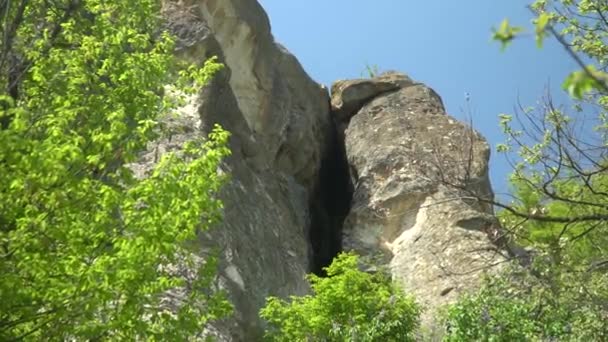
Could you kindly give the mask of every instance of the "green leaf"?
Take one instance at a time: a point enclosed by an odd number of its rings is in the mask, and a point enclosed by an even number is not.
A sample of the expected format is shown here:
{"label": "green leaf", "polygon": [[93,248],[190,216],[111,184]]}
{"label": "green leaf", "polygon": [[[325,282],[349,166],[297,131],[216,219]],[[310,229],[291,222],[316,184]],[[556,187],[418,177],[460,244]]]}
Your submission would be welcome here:
{"label": "green leaf", "polygon": [[498,29],[493,28],[493,34],[492,39],[501,42],[501,50],[505,51],[504,50],[519,33],[523,31],[523,28],[510,25],[508,19],[504,19],[501,23]]}
{"label": "green leaf", "polygon": [[583,99],[584,95],[596,90],[601,92],[605,91],[606,80],[608,80],[608,74],[598,70],[593,65],[589,65],[585,70],[581,70],[574,72],[567,76],[562,85],[562,88],[566,90],[570,96],[576,99]]}
{"label": "green leaf", "polygon": [[548,24],[549,24],[551,16],[549,14],[545,13],[541,13],[536,20],[536,28],[535,26],[536,32],[536,40],[537,46],[538,48],[542,48],[543,41],[546,35],[546,29]]}
{"label": "green leaf", "polygon": [[[172,38],[165,32],[159,15],[161,2],[148,0],[80,1],[75,7],[59,3],[52,7],[42,0],[23,1],[26,7],[22,14],[16,13],[17,6],[6,6],[2,13],[5,28],[17,24],[12,54],[36,62],[23,64],[27,70],[20,75],[18,100],[14,101],[5,89],[0,91],[0,120],[10,116],[11,123],[0,129],[0,283],[0,340],[38,340],[185,341],[195,339],[211,320],[227,315],[229,305],[223,293],[211,290],[218,264],[195,257],[187,243],[200,231],[210,229],[221,219],[222,204],[217,195],[227,178],[218,174],[219,165],[230,152],[227,147],[229,134],[217,126],[207,139],[194,142],[190,150],[165,154],[146,179],[136,179],[128,167],[156,136],[157,122],[176,110],[175,101],[155,90],[169,87],[179,94],[190,88],[198,91],[222,65],[213,60],[195,68],[184,64],[183,77],[193,82],[184,86],[175,80],[178,62],[173,55]],[[163,295],[179,286],[193,288],[171,313],[163,312]],[[192,277],[168,272],[176,266],[192,269]],[[0,84],[9,84],[8,73],[0,73]],[[196,273],[200,262],[208,266]],[[60,26],[60,35],[52,34]]]}

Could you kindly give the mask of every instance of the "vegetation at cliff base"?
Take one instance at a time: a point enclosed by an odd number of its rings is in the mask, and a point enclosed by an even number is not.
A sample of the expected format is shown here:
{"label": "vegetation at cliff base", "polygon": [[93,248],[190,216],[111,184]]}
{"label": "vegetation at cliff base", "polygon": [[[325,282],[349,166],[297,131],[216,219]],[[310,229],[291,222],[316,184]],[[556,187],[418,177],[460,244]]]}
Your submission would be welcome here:
{"label": "vegetation at cliff base", "polygon": [[[128,166],[158,133],[158,120],[172,111],[180,99],[163,95],[163,87],[173,84],[175,94],[198,90],[221,66],[213,61],[181,71],[176,68],[172,38],[160,29],[160,2],[151,0],[65,1],[20,0],[0,2],[0,275],[0,340],[101,340],[122,341],[147,340],[178,341],[197,336],[208,321],[226,314],[231,309],[222,294],[211,291],[216,261],[212,258],[197,258],[185,242],[194,238],[199,230],[207,229],[220,219],[222,204],[215,196],[227,177],[217,172],[220,162],[229,152],[226,146],[228,133],[217,126],[205,141],[193,141],[178,154],[166,154],[146,179],[137,179]],[[166,293],[186,287],[190,289],[171,308],[163,298]]]}
{"label": "vegetation at cliff base", "polygon": [[358,257],[351,253],[342,253],[336,257],[331,265],[326,268],[327,277],[319,277],[313,274],[308,275],[312,288],[313,295],[301,297],[292,297],[289,302],[275,297],[268,298],[266,306],[261,310],[261,315],[268,323],[267,338],[272,341],[402,341],[414,341],[420,312],[420,308],[411,297],[404,295],[401,289],[392,283],[390,276],[381,272],[372,274],[358,270]]}

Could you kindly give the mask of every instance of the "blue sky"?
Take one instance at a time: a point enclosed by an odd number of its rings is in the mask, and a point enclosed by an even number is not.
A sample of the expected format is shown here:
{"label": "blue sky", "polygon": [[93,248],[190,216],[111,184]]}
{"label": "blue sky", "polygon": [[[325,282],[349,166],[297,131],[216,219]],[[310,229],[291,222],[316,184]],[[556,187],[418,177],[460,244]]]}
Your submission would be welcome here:
{"label": "blue sky", "polygon": [[[381,0],[368,1],[354,0],[260,0],[270,19],[275,38],[297,56],[307,71],[316,81],[329,86],[334,80],[360,77],[364,71],[366,64],[378,66],[381,70],[398,70],[432,87],[440,94],[449,114],[463,119],[466,105],[465,94],[470,94],[471,112],[474,126],[489,140],[493,147],[504,140],[499,128],[497,114],[513,112],[518,100],[526,106],[535,104],[549,85],[557,102],[566,100],[559,86],[565,76],[577,68],[557,43],[548,40],[542,50],[537,49],[532,36],[517,40],[504,52],[500,51],[499,44],[491,41],[491,28],[507,18],[514,24],[529,24],[532,14],[525,8],[529,1],[519,0],[498,1],[490,0],[441,1]],[[493,151],[490,169],[495,192],[502,193],[507,190],[506,178],[510,169],[504,158]]]}

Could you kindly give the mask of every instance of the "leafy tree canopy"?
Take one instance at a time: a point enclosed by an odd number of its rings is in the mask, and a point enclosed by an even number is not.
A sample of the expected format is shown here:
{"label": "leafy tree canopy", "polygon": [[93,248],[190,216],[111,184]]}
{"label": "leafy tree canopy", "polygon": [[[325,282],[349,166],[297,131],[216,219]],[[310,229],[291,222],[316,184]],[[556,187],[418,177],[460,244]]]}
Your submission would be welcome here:
{"label": "leafy tree canopy", "polygon": [[[534,33],[539,47],[548,36],[557,39],[581,68],[564,79],[563,87],[574,100],[573,109],[556,106],[549,95],[537,108],[523,108],[515,115],[501,115],[501,124],[508,140],[498,148],[501,153],[517,152],[511,181],[513,200],[509,203],[493,202],[503,210],[499,214],[502,225],[515,243],[528,247],[533,262],[502,277],[490,279],[481,292],[464,298],[448,310],[447,321],[450,327],[449,340],[459,341],[470,340],[504,341],[519,340],[608,340],[608,225],[608,197],[607,128],[608,90],[606,86],[608,47],[608,4],[604,1],[536,0],[529,6],[534,18]],[[506,45],[526,31],[505,21],[495,32],[494,38]]]}
{"label": "leafy tree canopy", "polygon": [[[206,141],[193,141],[179,154],[166,154],[147,179],[137,180],[128,166],[158,133],[158,119],[172,111],[178,101],[162,95],[165,85],[174,84],[176,94],[199,89],[221,66],[213,61],[177,73],[172,38],[161,29],[160,2],[153,0],[21,0],[0,2],[1,41],[0,52],[0,281],[0,340],[185,340],[199,333],[206,322],[229,312],[229,306],[222,296],[209,291],[214,272],[214,258],[197,259],[184,242],[193,239],[198,230],[207,229],[220,218],[221,203],[215,196],[225,178],[217,172],[220,161],[229,153],[226,144],[228,133],[217,127]],[[171,308],[162,297],[167,291],[186,286],[189,292]],[[184,275],[183,269],[190,269],[194,274]]]}

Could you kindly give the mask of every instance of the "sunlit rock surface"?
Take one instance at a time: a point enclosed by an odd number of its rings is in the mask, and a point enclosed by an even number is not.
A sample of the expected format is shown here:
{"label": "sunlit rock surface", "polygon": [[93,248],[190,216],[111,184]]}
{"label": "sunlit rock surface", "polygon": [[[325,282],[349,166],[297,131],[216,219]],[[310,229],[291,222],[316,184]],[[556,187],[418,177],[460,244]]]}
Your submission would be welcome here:
{"label": "sunlit rock surface", "polygon": [[169,29],[178,37],[177,52],[180,57],[191,62],[202,63],[211,56],[217,56],[226,66],[202,92],[181,109],[179,117],[167,119],[165,124],[174,133],[152,145],[136,168],[140,174],[151,168],[163,152],[181,150],[185,141],[205,135],[216,122],[232,133],[230,147],[233,154],[223,165],[222,171],[231,174],[231,181],[221,193],[225,208],[223,223],[215,229],[200,236],[201,255],[213,248],[219,248],[221,257],[219,286],[227,290],[234,307],[235,315],[209,330],[221,341],[250,341],[259,339],[263,333],[258,313],[268,295],[282,296],[306,294],[309,289],[304,277],[310,270],[311,249],[309,241],[310,212],[309,203],[315,189],[320,166],[331,131],[328,92],[306,74],[295,57],[273,40],[267,16],[255,0],[166,1],[163,12]]}
{"label": "sunlit rock surface", "polygon": [[498,233],[491,209],[470,198],[465,191],[455,191],[451,183],[482,196],[492,197],[488,176],[489,147],[481,136],[446,114],[439,95],[403,74],[392,72],[371,79],[343,80],[333,85],[331,99],[326,89],[310,79],[295,57],[274,41],[267,16],[256,0],[185,0],[165,2],[163,12],[167,27],[178,37],[176,52],[182,59],[198,64],[215,55],[227,66],[198,96],[191,97],[176,117],[164,119],[169,133],[154,143],[133,168],[143,177],[166,151],[180,151],[185,141],[204,136],[216,122],[232,133],[230,147],[233,153],[221,170],[231,174],[231,181],[221,193],[225,206],[223,223],[214,230],[201,234],[198,244],[202,257],[213,248],[219,249],[221,259],[218,286],[227,290],[236,314],[205,331],[222,341],[255,341],[261,338],[264,327],[257,314],[269,295],[285,297],[309,293],[309,287],[304,276],[329,261],[337,249],[356,250],[380,267],[389,267],[394,277],[427,308],[423,317],[425,326],[432,327],[435,310],[465,291],[475,289],[482,273],[506,259],[492,241]]}
{"label": "sunlit rock surface", "polygon": [[[479,134],[446,114],[440,97],[429,87],[412,81],[403,74],[399,79],[410,80],[400,84],[398,89],[388,92],[379,88],[377,95],[366,94],[367,101],[346,116],[350,118],[344,134],[347,155],[355,190],[350,212],[343,230],[343,248],[355,250],[367,256],[379,266],[389,267],[393,277],[401,283],[407,292],[413,294],[426,308],[423,318],[424,326],[432,326],[437,307],[454,300],[462,292],[476,288],[484,271],[493,270],[505,260],[505,252],[497,248],[494,242],[499,232],[490,207],[479,203],[470,195],[475,194],[484,198],[493,198],[488,176],[489,145]],[[338,103],[337,94],[332,94],[332,99]],[[380,75],[376,80],[381,81],[386,75]],[[347,94],[347,88],[340,91]],[[375,80],[366,81],[373,84]]]}

